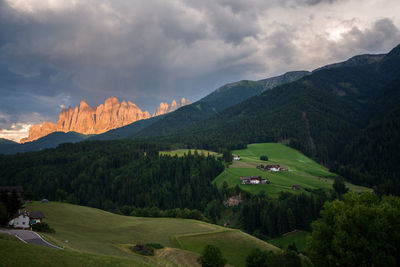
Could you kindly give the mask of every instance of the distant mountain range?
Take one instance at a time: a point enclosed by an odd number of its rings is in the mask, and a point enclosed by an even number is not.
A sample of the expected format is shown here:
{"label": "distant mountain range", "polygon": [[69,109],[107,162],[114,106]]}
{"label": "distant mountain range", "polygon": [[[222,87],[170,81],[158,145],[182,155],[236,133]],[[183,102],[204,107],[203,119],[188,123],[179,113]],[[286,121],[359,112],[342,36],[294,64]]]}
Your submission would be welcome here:
{"label": "distant mountain range", "polygon": [[[139,120],[147,119],[151,117],[148,111],[143,111],[130,101],[126,102],[122,100],[121,104],[116,97],[109,97],[104,103],[96,107],[91,107],[83,100],[74,109],[71,107],[63,109],[56,124],[49,122],[44,122],[40,125],[34,125],[29,128],[29,136],[21,140],[21,143],[30,142],[54,132],[77,132],[85,135],[100,134],[108,131],[117,128],[127,125]],[[171,105],[162,102],[153,115],[153,116],[157,116],[171,112],[187,104],[188,100],[183,97],[178,105],[174,99]]]}
{"label": "distant mountain range", "polygon": [[[22,140],[23,146],[16,143],[7,146],[0,143],[0,153],[6,154],[32,151],[54,147],[61,143],[70,142],[77,142],[85,140],[109,140],[139,137],[162,136],[173,133],[187,126],[203,120],[227,107],[231,106],[276,86],[296,80],[311,73],[306,71],[294,71],[279,76],[257,81],[242,81],[222,86],[196,103],[190,104],[188,99],[182,98],[178,105],[174,99],[171,104],[162,102],[151,118],[147,111],[143,112],[133,103],[124,101],[120,103],[115,97],[110,97],[100,106],[92,108],[83,100],[75,109],[69,108],[62,111],[56,124],[45,122],[41,125],[35,125],[31,127],[29,137]],[[45,142],[47,135],[56,132],[67,132],[74,137],[63,139],[69,135],[58,134],[49,136],[49,141]],[[114,121],[111,126],[103,121]],[[108,111],[107,116],[98,116],[104,114],[104,110]],[[120,114],[127,114],[122,121]]]}

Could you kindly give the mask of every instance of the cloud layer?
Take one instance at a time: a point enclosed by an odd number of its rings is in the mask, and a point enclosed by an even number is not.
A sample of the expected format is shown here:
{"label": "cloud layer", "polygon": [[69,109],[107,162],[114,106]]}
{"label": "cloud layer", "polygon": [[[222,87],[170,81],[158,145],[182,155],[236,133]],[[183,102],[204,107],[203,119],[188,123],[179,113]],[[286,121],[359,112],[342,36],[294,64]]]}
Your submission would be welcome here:
{"label": "cloud layer", "polygon": [[322,65],[343,60],[355,54],[386,52],[400,42],[399,20],[400,8],[397,0],[270,0],[242,0],[173,0],[169,1],[153,0],[0,0],[0,113],[5,119],[0,122],[0,129],[10,128],[13,123],[36,123],[45,118],[55,122],[61,106],[76,105],[82,97],[92,105],[98,104],[111,95],[135,102],[139,107],[153,111],[159,102],[185,97],[196,101],[224,83],[245,79],[261,79],[292,70],[313,69]]}

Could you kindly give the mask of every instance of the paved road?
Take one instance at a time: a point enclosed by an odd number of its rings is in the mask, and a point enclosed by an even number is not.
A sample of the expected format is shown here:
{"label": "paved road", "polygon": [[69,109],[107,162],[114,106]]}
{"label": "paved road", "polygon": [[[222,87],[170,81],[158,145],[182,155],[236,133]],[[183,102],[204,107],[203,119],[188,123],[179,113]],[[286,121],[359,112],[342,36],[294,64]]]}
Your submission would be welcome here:
{"label": "paved road", "polygon": [[18,230],[4,229],[0,229],[0,233],[10,234],[15,236],[20,240],[25,243],[28,243],[40,245],[53,248],[62,249],[59,247],[51,244],[44,240],[41,236],[34,232],[29,230]]}

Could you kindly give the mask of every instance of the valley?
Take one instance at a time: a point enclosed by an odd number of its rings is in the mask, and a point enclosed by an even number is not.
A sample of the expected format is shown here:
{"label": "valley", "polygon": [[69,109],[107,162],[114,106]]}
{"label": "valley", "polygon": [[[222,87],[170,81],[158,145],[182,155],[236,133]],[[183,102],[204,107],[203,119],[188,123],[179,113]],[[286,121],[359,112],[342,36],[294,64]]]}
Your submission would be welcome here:
{"label": "valley", "polygon": [[[208,249],[224,256],[229,266],[279,266],[317,266],[354,266],[355,262],[363,266],[395,266],[399,264],[400,186],[398,161],[400,157],[400,108],[400,44],[386,54],[354,56],[346,61],[323,66],[312,71],[296,71],[256,81],[244,80],[223,85],[210,94],[191,104],[185,99],[169,104],[162,102],[153,114],[141,111],[135,104],[112,97],[98,107],[90,107],[83,99],[77,108],[63,109],[56,124],[44,122],[31,128],[31,135],[23,145],[0,138],[0,222],[4,227],[24,209],[44,212],[46,221],[56,232],[42,234],[46,239],[65,250],[49,250],[16,242],[12,237],[0,235],[0,256],[6,258],[6,266],[27,264],[26,257],[18,257],[19,253],[32,257],[32,267],[61,259],[67,266],[82,265],[117,266],[199,266],[197,259],[204,259]],[[130,250],[133,246],[149,243],[160,245],[153,256],[140,255]],[[11,187],[23,188],[19,192],[9,191]],[[51,203],[39,203],[40,199],[48,199]]]}

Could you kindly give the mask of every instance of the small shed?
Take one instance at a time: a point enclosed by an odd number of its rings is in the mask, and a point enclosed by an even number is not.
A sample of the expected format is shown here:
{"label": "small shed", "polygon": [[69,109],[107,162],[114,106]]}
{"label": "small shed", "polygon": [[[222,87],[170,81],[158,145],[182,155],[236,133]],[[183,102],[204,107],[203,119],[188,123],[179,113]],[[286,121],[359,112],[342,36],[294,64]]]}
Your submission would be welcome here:
{"label": "small shed", "polygon": [[298,191],[296,190],[300,190],[300,185],[296,184],[294,185],[292,185],[292,189]]}
{"label": "small shed", "polygon": [[31,211],[33,212],[29,212],[30,224],[33,225],[31,224],[41,223],[42,219],[45,218],[44,214],[42,212],[38,211]]}

